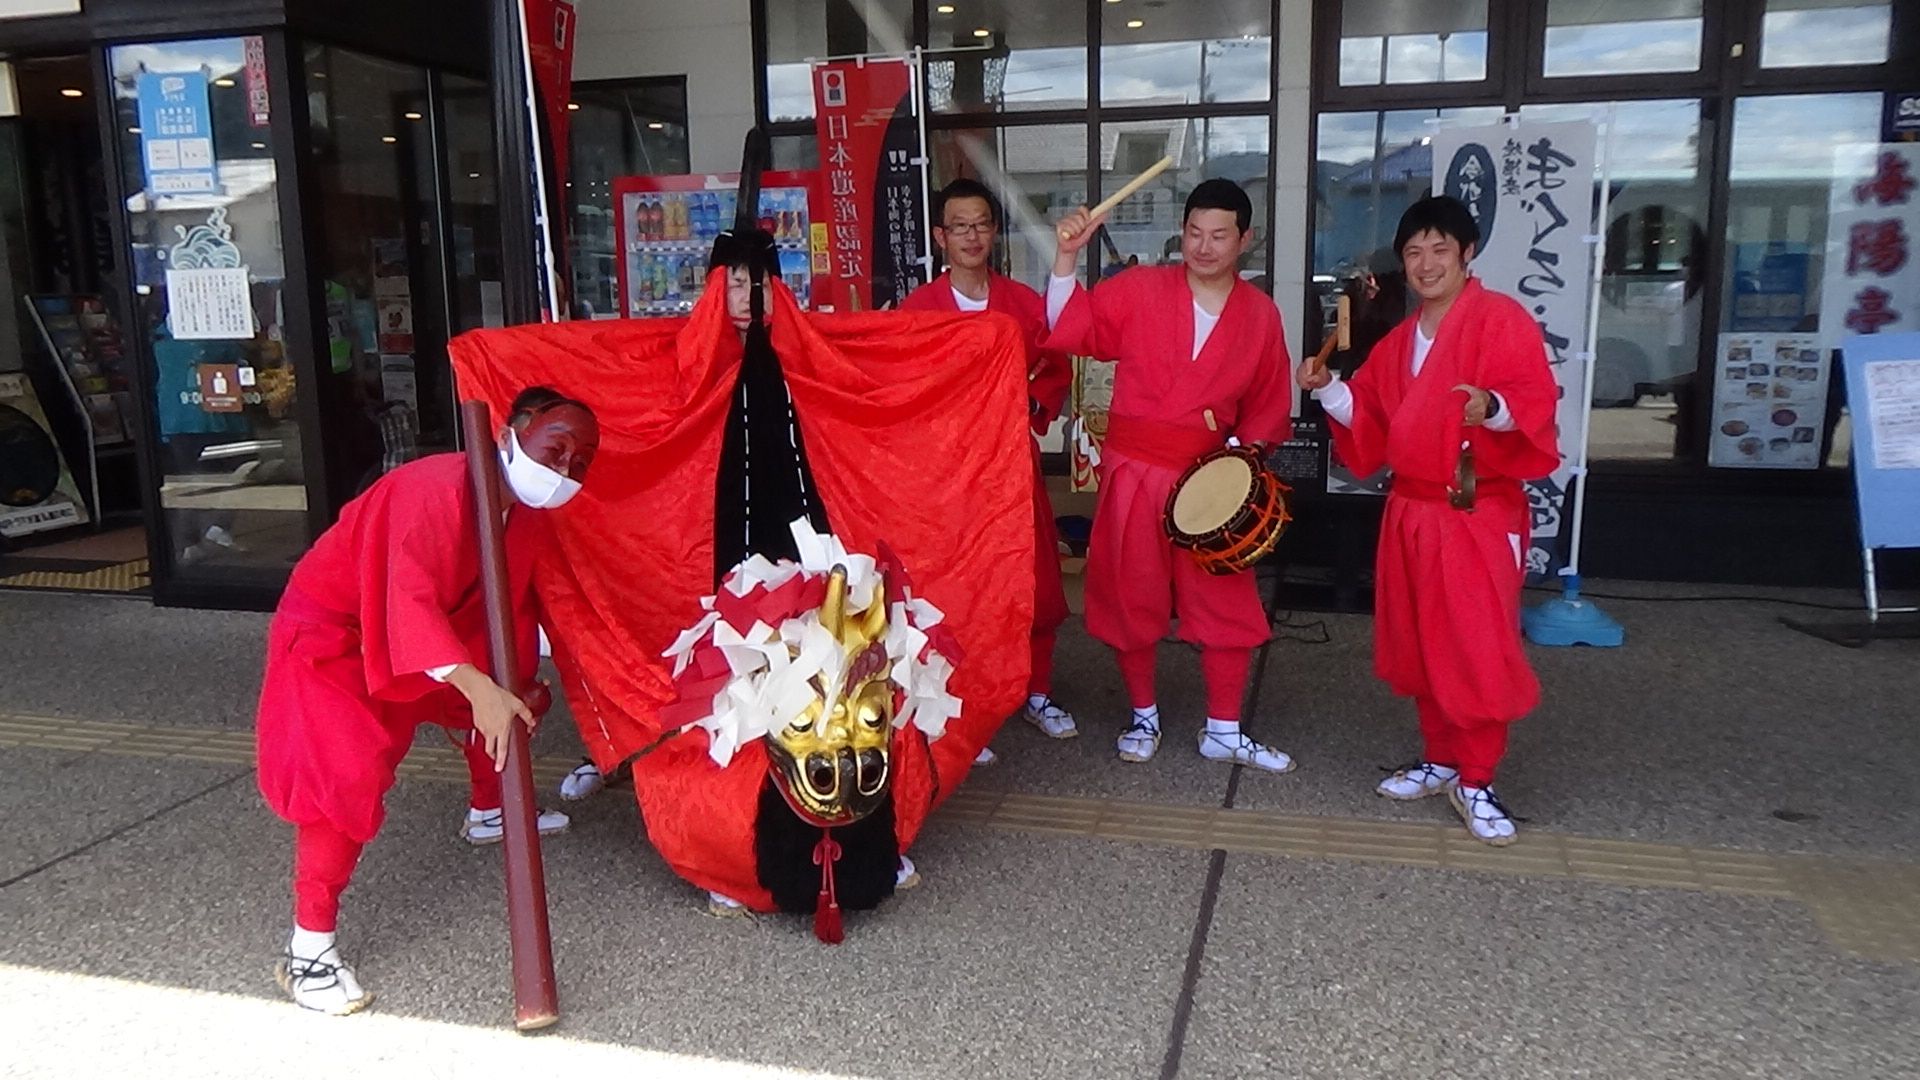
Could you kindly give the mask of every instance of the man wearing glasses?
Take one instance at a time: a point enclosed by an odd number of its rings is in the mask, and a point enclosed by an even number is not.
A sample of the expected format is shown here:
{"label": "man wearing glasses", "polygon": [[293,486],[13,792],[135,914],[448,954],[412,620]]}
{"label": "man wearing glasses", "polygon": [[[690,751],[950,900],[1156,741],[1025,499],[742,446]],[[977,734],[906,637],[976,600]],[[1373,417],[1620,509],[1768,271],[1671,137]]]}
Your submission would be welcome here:
{"label": "man wearing glasses", "polygon": [[[901,310],[952,312],[998,311],[1015,319],[1028,341],[1029,413],[1033,436],[1036,595],[1031,640],[1031,673],[1025,719],[1051,738],[1068,739],[1079,734],[1073,716],[1051,699],[1051,676],[1056,633],[1068,614],[1062,583],[1055,523],[1041,472],[1038,440],[1062,410],[1073,374],[1066,354],[1041,349],[1040,343],[1048,334],[1044,301],[1032,288],[992,271],[989,265],[1001,221],[999,203],[985,186],[971,179],[958,179],[936,194],[934,238],[945,258],[947,270],[930,283],[912,292],[900,305]],[[982,749],[978,764],[995,761],[991,748]]]}

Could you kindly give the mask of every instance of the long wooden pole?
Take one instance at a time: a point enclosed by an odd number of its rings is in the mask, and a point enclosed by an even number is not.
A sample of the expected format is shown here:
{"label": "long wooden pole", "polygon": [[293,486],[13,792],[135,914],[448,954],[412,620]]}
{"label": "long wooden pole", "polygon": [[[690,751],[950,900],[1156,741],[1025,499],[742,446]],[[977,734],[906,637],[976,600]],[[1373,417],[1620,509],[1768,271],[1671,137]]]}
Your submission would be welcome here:
{"label": "long wooden pole", "polygon": [[[542,856],[539,846],[528,733],[517,717],[511,725],[502,789],[503,841],[516,1028],[524,1032],[546,1027],[558,1021],[557,994]],[[500,469],[486,403],[466,400],[461,407],[470,479],[475,497],[482,586],[486,606],[493,674],[498,683],[519,693],[523,683],[517,667],[516,642],[505,554]]]}

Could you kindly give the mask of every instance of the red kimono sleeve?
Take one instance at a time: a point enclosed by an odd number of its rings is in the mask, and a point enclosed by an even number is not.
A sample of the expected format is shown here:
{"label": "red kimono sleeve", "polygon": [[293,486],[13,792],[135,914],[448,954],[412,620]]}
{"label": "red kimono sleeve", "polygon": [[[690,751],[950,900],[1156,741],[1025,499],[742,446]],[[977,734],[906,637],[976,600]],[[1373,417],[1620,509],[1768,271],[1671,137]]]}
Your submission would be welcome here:
{"label": "red kimono sleeve", "polygon": [[1140,308],[1143,290],[1138,286],[1146,279],[1136,270],[1128,270],[1102,282],[1093,291],[1076,282],[1074,292],[1042,347],[1064,355],[1081,355],[1107,361],[1119,361],[1132,314]]}
{"label": "red kimono sleeve", "polygon": [[466,542],[465,517],[456,499],[396,498],[389,510],[383,545],[377,541],[362,547],[360,583],[363,659],[368,689],[375,698],[410,701],[439,686],[423,674],[429,668],[475,662],[449,616],[478,586],[478,581],[458,581],[459,546]]}
{"label": "red kimono sleeve", "polygon": [[1045,302],[1036,292],[1020,283],[1004,278],[999,294],[1007,298],[1006,309],[1019,323],[1027,344],[1028,395],[1038,407],[1030,419],[1035,435],[1044,434],[1064,408],[1073,377],[1071,359],[1067,353],[1048,347]]}
{"label": "red kimono sleeve", "polygon": [[[1255,361],[1257,366],[1247,392],[1241,403],[1234,434],[1243,444],[1256,442],[1274,444],[1282,441],[1291,434],[1293,394],[1290,358],[1281,324],[1276,314],[1273,332]],[[1260,302],[1267,302],[1267,298],[1250,287]]]}
{"label": "red kimono sleeve", "polygon": [[1343,425],[1329,417],[1329,425],[1336,450],[1342,463],[1357,476],[1371,476],[1385,466],[1388,452],[1389,419],[1393,413],[1382,393],[1383,372],[1408,345],[1403,325],[1378,342],[1370,352],[1367,360],[1346,382],[1352,393],[1353,406],[1351,424]]}
{"label": "red kimono sleeve", "polygon": [[1497,432],[1479,428],[1472,435],[1476,463],[1491,473],[1519,480],[1532,480],[1550,475],[1561,464],[1556,435],[1559,388],[1553,377],[1538,323],[1517,303],[1493,293],[1488,298],[1481,355],[1480,386],[1500,394],[1515,422],[1512,430]]}

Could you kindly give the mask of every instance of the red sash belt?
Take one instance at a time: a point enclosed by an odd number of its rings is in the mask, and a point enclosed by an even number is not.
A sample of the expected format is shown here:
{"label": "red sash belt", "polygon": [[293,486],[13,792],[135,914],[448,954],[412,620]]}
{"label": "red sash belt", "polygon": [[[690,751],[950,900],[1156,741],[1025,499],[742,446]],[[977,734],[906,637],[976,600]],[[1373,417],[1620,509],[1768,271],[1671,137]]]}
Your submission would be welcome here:
{"label": "red sash belt", "polygon": [[290,619],[308,623],[357,629],[357,616],[326,607],[296,587],[288,586],[284,590],[275,612]]}
{"label": "red sash belt", "polygon": [[1104,446],[1121,455],[1153,465],[1183,471],[1204,455],[1224,445],[1226,439],[1219,433],[1205,429],[1141,418],[1110,414]]}

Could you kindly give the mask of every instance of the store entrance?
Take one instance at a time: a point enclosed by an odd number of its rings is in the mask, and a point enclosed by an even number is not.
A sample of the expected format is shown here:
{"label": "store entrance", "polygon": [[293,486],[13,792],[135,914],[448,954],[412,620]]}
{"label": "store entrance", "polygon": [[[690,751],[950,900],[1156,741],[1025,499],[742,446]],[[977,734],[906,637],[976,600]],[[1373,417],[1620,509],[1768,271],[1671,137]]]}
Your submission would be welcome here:
{"label": "store entrance", "polygon": [[0,587],[144,593],[149,583],[148,546],[137,466],[134,362],[109,300],[118,295],[95,81],[86,55],[17,59],[10,64],[18,112],[0,120]]}

